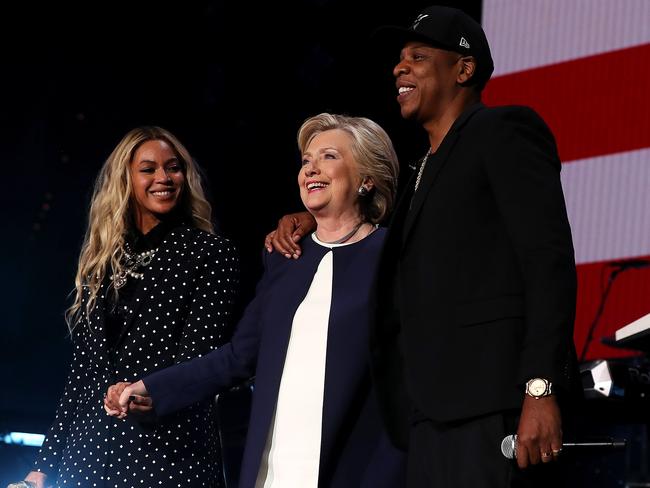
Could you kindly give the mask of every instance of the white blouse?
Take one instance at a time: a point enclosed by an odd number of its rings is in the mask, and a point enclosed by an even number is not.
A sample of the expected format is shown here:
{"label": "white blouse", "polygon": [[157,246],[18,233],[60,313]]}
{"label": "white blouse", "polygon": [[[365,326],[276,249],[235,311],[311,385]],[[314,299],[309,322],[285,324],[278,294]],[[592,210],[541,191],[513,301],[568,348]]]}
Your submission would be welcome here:
{"label": "white blouse", "polygon": [[[328,329],[333,283],[333,254],[330,250],[323,257],[318,267],[306,296],[295,312],[281,380],[276,407],[256,483],[256,488],[309,488],[318,486],[324,388]],[[313,232],[312,238],[317,244],[331,248],[348,245],[348,243],[331,244],[320,241]]]}

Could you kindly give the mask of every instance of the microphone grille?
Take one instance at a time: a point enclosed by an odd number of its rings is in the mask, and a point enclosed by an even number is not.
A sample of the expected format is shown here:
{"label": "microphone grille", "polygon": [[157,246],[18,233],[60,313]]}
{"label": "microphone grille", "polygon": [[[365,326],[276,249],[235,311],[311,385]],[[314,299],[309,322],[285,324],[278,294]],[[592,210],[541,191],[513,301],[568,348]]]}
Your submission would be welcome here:
{"label": "microphone grille", "polygon": [[509,459],[514,459],[516,456],[516,435],[508,435],[502,440],[501,447],[501,451],[504,456]]}

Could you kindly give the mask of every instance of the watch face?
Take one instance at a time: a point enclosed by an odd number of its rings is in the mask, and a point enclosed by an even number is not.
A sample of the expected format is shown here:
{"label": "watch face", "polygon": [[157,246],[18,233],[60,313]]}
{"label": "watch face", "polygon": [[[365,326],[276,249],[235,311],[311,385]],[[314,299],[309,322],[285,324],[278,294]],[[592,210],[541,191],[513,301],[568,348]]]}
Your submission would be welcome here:
{"label": "watch face", "polygon": [[540,396],[544,394],[546,390],[546,382],[541,379],[533,379],[529,384],[529,391],[531,395],[536,396]]}

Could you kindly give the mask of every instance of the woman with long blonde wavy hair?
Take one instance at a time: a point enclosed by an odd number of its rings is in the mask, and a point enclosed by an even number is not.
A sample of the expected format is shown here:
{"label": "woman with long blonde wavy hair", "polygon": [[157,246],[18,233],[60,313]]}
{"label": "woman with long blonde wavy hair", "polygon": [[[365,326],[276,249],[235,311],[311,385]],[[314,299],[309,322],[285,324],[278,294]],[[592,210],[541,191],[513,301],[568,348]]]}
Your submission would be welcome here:
{"label": "woman with long blonde wavy hair", "polygon": [[[71,329],[78,323],[82,312],[90,313],[93,309],[97,293],[107,269],[112,269],[114,273],[120,274],[123,270],[123,265],[125,232],[134,222],[131,173],[128,169],[135,149],[148,140],[165,141],[175,149],[180,160],[184,162],[186,183],[178,201],[178,211],[184,214],[195,227],[210,233],[214,232],[211,216],[211,207],[204,195],[199,171],[185,147],[170,132],[158,127],[142,127],[130,131],[112,152],[97,178],[89,214],[89,223],[82,248],[75,280],[76,298],[67,315],[68,323]],[[88,286],[89,296],[85,309],[81,311],[82,288]]]}
{"label": "woman with long blonde wavy hair", "polygon": [[231,242],[214,234],[210,206],[204,194],[199,168],[185,147],[173,134],[157,126],[134,128],[122,138],[103,165],[97,179],[89,211],[88,225],[80,256],[75,281],[75,299],[66,316],[73,344],[71,369],[56,416],[31,473],[24,480],[39,488],[52,485],[129,487],[134,486],[221,486],[220,456],[210,401],[198,403],[164,419],[142,417],[138,421],[122,422],[104,414],[103,399],[107,386],[118,381],[130,381],[157,370],[204,354],[229,340],[230,321],[238,280],[238,258]]}

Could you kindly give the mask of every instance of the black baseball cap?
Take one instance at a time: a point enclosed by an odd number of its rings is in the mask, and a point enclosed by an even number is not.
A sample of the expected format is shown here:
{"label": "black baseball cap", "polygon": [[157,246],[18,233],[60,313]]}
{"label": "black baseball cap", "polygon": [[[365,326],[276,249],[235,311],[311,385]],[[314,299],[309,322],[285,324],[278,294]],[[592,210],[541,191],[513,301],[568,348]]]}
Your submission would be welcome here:
{"label": "black baseball cap", "polygon": [[476,62],[476,70],[472,79],[474,83],[482,85],[488,81],[494,70],[494,66],[488,42],[484,32],[480,24],[463,11],[455,8],[435,5],[423,9],[409,27],[393,26],[384,26],[377,29],[373,36],[377,40],[383,44],[398,48],[410,41],[420,41],[431,45],[435,47],[475,57]]}

